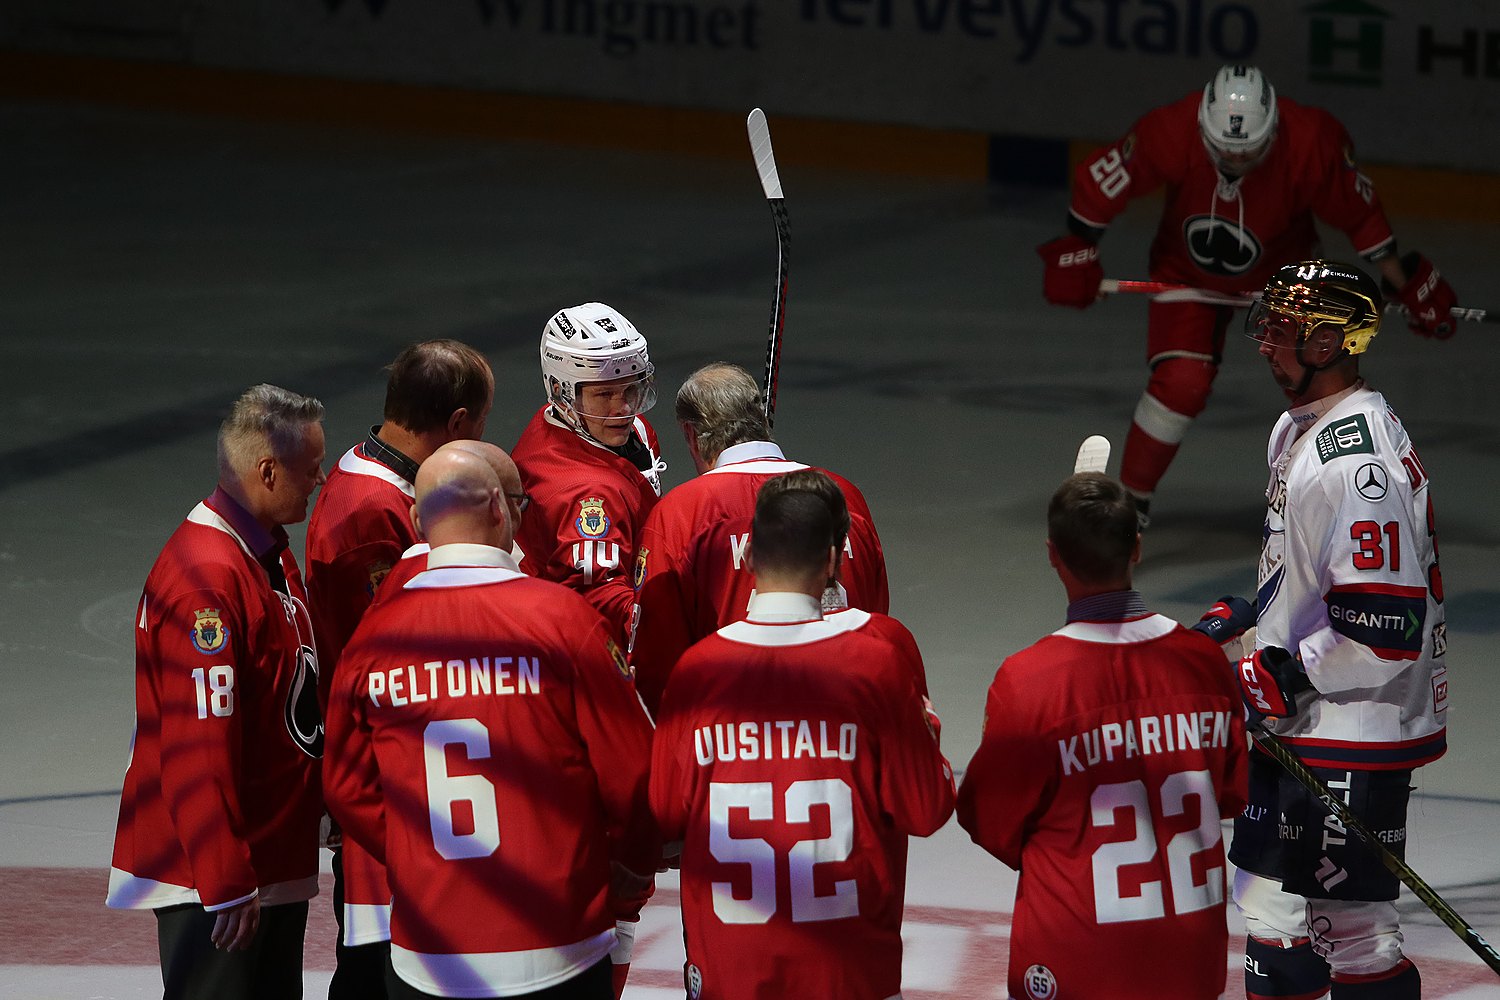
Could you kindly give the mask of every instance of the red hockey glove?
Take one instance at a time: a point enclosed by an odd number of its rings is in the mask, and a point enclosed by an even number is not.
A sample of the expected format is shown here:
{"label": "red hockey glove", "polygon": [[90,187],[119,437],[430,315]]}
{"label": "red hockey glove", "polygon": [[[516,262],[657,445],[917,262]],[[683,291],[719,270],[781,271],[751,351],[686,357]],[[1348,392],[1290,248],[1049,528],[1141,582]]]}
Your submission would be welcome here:
{"label": "red hockey glove", "polygon": [[1241,660],[1238,666],[1238,676],[1243,700],[1253,725],[1269,717],[1277,719],[1290,717],[1298,713],[1297,694],[1311,689],[1311,685],[1299,661],[1285,648],[1268,646]]}
{"label": "red hockey glove", "polygon": [[1451,315],[1451,310],[1457,303],[1456,293],[1426,257],[1413,251],[1403,257],[1402,264],[1408,276],[1407,283],[1396,292],[1396,298],[1407,311],[1409,328],[1416,334],[1437,339],[1448,339],[1456,331],[1456,324]]}
{"label": "red hockey glove", "polygon": [[1069,234],[1040,245],[1036,250],[1046,264],[1044,279],[1044,296],[1051,304],[1069,306],[1082,309],[1092,305],[1099,296],[1099,289],[1104,277],[1097,246],[1076,235]]}

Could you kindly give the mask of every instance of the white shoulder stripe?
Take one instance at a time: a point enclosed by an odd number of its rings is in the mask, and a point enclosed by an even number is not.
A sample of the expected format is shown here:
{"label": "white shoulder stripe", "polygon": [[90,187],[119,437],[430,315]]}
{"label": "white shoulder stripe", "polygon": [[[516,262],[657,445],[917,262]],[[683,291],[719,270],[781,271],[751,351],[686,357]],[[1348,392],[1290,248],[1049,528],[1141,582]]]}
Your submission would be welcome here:
{"label": "white shoulder stripe", "polygon": [[254,554],[230,523],[210,508],[203,502],[199,502],[185,519],[189,522],[203,526],[210,527],[224,532],[232,537],[244,552],[254,558]]}
{"label": "white shoulder stripe", "polygon": [[870,613],[857,609],[850,609],[830,618],[798,623],[772,624],[743,621],[733,623],[718,630],[718,635],[730,641],[762,647],[784,647],[806,645],[860,629],[870,620]]}
{"label": "white shoulder stripe", "polygon": [[343,472],[377,478],[397,487],[409,498],[414,498],[414,486],[384,465],[361,457],[357,453],[357,445],[343,454],[338,463],[338,468]]}
{"label": "white shoulder stripe", "polygon": [[1143,618],[1121,622],[1073,622],[1056,631],[1052,635],[1088,642],[1112,644],[1125,644],[1141,642],[1159,638],[1179,627],[1176,621],[1158,614],[1152,614]]}

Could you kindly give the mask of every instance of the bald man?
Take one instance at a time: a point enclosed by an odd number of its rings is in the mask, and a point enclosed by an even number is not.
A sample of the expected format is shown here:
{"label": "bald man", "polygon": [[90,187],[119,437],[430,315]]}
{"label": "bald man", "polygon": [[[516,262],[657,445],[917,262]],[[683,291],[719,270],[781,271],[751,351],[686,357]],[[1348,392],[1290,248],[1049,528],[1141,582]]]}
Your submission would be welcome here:
{"label": "bald man", "polygon": [[[498,479],[509,510],[514,532],[518,532],[522,517],[531,505],[531,495],[523,491],[518,468],[507,452],[498,446],[480,440],[457,440],[442,447],[463,451],[481,459],[488,464]],[[415,502],[410,507],[410,517],[415,536],[418,540],[403,551],[400,558],[382,580],[374,599],[376,603],[397,591],[410,579],[427,568],[427,557],[431,547],[418,525]],[[512,543],[510,552],[519,564],[524,554]]]}
{"label": "bald man", "polygon": [[560,585],[524,576],[510,553],[521,500],[506,495],[517,482],[508,456],[457,442],[440,448],[418,469],[414,521],[431,546],[424,569],[372,606],[348,644],[333,683],[324,785],[329,808],[351,840],[387,866],[392,896],[390,996],[609,998],[619,901],[610,897],[612,867],[621,886],[650,875],[660,854],[645,795],[651,731],[610,628],[582,597]]}

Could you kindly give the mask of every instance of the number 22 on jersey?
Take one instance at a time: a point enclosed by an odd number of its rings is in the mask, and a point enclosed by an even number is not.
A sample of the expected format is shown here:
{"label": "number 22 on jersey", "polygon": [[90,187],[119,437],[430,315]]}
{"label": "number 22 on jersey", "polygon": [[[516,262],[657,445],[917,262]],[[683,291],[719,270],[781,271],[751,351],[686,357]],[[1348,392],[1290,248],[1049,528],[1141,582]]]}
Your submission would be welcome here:
{"label": "number 22 on jersey", "polygon": [[[1101,924],[1163,919],[1168,911],[1162,880],[1141,881],[1137,894],[1125,895],[1122,890],[1121,868],[1148,863],[1160,870],[1152,807],[1146,784],[1140,780],[1099,785],[1090,797],[1091,822],[1096,830],[1108,827],[1135,827],[1131,839],[1100,844],[1091,857],[1097,922]],[[1218,845],[1222,837],[1211,775],[1205,770],[1175,772],[1164,778],[1158,792],[1161,818],[1177,817],[1187,813],[1189,799],[1197,798],[1200,821],[1195,828],[1178,832],[1166,843],[1166,868],[1170,884],[1172,912],[1181,915],[1224,903],[1223,865],[1208,868],[1201,883],[1194,881],[1193,856]]]}

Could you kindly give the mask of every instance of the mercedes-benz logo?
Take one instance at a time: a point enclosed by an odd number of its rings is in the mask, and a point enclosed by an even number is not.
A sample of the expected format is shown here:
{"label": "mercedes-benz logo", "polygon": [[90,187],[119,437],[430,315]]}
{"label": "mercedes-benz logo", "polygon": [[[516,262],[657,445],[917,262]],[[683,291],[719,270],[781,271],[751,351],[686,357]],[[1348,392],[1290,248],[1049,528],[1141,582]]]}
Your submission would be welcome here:
{"label": "mercedes-benz logo", "polygon": [[1356,472],[1354,480],[1357,491],[1365,499],[1372,502],[1380,501],[1385,497],[1388,491],[1388,476],[1383,466],[1377,463],[1366,463]]}

